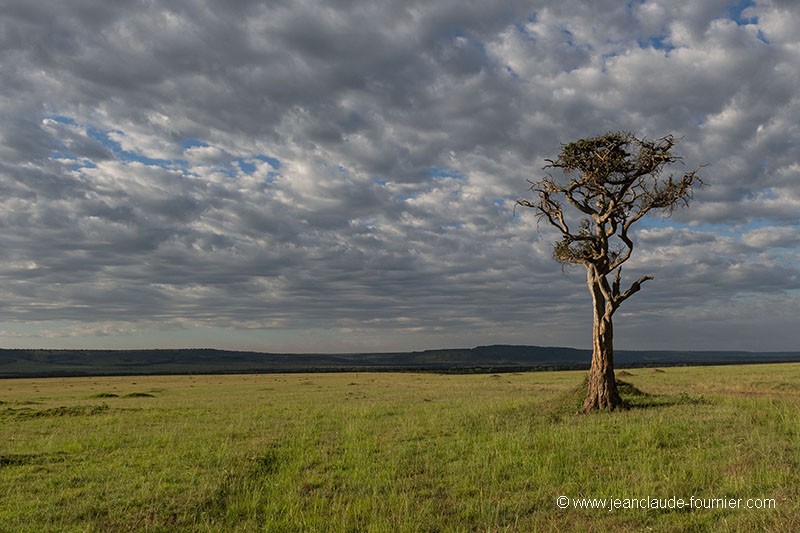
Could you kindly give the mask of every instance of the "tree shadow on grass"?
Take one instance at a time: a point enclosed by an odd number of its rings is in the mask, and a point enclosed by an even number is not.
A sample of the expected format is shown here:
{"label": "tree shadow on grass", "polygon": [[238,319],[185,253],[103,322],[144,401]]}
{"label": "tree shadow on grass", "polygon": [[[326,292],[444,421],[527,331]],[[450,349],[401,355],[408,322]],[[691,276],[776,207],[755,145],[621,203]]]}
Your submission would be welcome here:
{"label": "tree shadow on grass", "polygon": [[[619,393],[624,403],[617,411],[628,411],[642,409],[664,408],[681,405],[696,405],[708,403],[703,396],[694,396],[683,392],[679,394],[651,394],[641,390],[629,382],[618,379],[616,381]],[[559,421],[563,416],[577,414],[580,410],[586,397],[588,385],[588,378],[585,378],[579,385],[563,393],[549,406],[544,414],[553,421]]]}
{"label": "tree shadow on grass", "polygon": [[618,390],[625,404],[624,409],[643,409],[674,406],[679,405],[692,405],[707,404],[706,399],[701,395],[690,395],[686,392],[682,392],[678,394],[651,394],[641,390],[629,382],[617,380],[617,384]]}

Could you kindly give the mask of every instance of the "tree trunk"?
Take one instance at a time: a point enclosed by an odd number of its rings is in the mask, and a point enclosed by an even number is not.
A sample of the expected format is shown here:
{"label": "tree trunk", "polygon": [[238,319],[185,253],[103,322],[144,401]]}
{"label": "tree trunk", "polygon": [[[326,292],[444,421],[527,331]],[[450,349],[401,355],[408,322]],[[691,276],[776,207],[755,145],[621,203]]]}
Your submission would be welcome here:
{"label": "tree trunk", "polygon": [[600,285],[604,280],[597,273],[594,269],[590,269],[587,275],[587,283],[591,292],[594,306],[593,335],[593,349],[591,365],[588,378],[588,390],[586,399],[580,411],[586,413],[596,410],[606,409],[611,410],[621,407],[623,403],[616,386],[613,363],[613,330],[612,317],[614,309],[606,301]]}

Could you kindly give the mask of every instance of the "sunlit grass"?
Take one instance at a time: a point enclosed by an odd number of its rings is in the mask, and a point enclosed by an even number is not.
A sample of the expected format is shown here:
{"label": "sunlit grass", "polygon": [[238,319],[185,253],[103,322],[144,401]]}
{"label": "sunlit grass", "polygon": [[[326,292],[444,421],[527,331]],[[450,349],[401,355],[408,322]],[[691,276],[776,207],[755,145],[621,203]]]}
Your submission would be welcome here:
{"label": "sunlit grass", "polygon": [[[113,530],[420,531],[643,530],[797,530],[800,525],[800,452],[800,364],[752,366],[629,370],[622,392],[632,408],[621,412],[577,416],[583,372],[482,375],[387,374],[377,373],[43,379],[0,381],[0,531],[104,531]],[[775,498],[776,510],[560,510],[554,503],[558,496],[601,498],[684,497]]]}

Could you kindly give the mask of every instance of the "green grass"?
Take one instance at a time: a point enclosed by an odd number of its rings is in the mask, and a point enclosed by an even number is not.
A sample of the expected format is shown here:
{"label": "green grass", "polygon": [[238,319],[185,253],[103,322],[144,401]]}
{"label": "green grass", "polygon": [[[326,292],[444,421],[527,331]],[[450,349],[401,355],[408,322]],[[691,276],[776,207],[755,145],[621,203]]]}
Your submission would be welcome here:
{"label": "green grass", "polygon": [[[800,531],[800,364],[629,370],[621,392],[632,408],[622,412],[574,415],[582,400],[582,372],[479,375],[387,374],[381,373],[19,379],[0,382],[0,531],[613,531]],[[617,509],[558,509],[556,497],[581,498],[772,498],[777,509]]]}

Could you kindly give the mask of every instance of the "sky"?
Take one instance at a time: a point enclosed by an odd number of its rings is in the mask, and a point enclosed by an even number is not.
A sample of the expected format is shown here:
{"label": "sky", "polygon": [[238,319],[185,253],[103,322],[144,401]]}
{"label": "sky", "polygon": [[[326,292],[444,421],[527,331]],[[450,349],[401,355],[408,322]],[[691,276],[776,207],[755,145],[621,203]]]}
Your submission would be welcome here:
{"label": "sky", "polygon": [[118,2],[1,0],[0,19],[0,346],[26,348],[150,348],[205,347],[282,352],[391,351],[501,344],[590,347],[591,305],[582,267],[564,268],[551,258],[555,233],[528,210],[513,207],[564,143],[622,129],[650,139],[670,134],[682,140],[673,152],[683,157],[676,174],[699,167],[707,186],[697,191],[689,209],[641,220],[634,234],[637,248],[622,273],[629,282],[646,273],[655,277],[615,313],[616,349],[800,350],[800,3],[788,0],[601,0],[593,1],[347,0]]}

